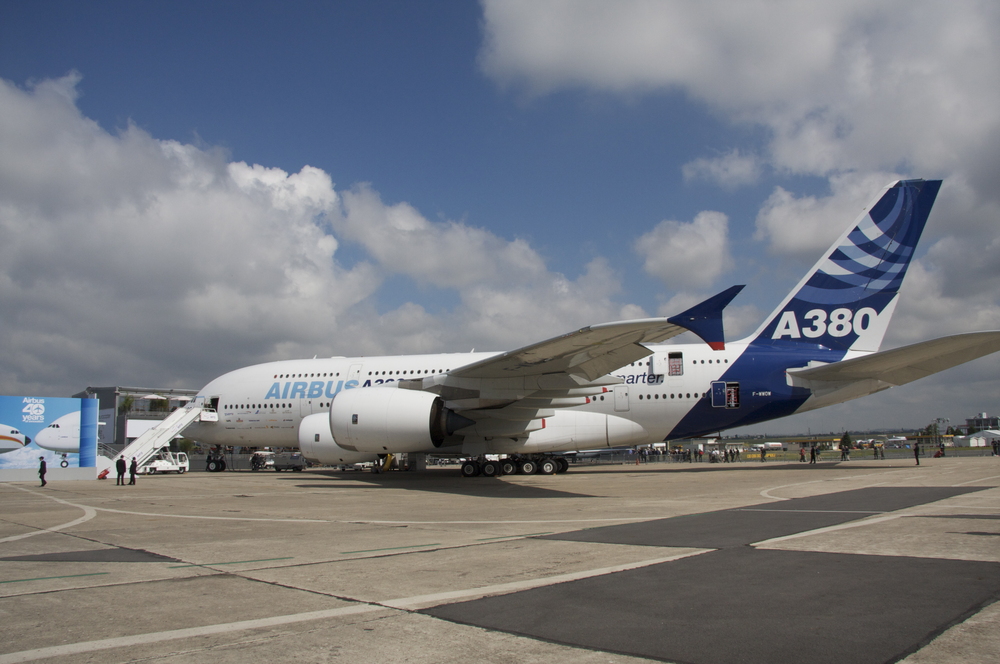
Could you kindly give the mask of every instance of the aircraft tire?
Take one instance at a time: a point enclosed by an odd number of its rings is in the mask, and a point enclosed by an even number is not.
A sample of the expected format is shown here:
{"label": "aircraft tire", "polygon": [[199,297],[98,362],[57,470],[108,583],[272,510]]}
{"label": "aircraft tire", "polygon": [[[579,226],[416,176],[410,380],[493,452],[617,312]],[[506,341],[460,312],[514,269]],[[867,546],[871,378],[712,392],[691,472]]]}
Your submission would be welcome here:
{"label": "aircraft tire", "polygon": [[482,475],[489,477],[493,477],[500,473],[500,466],[498,462],[489,460],[481,464],[480,470]]}
{"label": "aircraft tire", "polygon": [[480,468],[478,463],[474,461],[467,461],[462,464],[461,468],[461,472],[463,477],[474,477],[480,475]]}
{"label": "aircraft tire", "polygon": [[511,475],[517,473],[517,466],[515,462],[511,460],[501,460],[500,465],[501,471],[503,475]]}
{"label": "aircraft tire", "polygon": [[527,475],[535,474],[537,472],[538,468],[537,464],[532,460],[528,459],[520,462],[518,468],[519,473]]}
{"label": "aircraft tire", "polygon": [[64,459],[60,462],[60,466],[63,468],[67,468],[69,465],[68,461]]}
{"label": "aircraft tire", "polygon": [[556,459],[558,467],[555,473],[561,474],[567,472],[569,468],[569,462],[564,458],[561,457]]}
{"label": "aircraft tire", "polygon": [[557,471],[558,465],[554,459],[543,459],[538,465],[538,470],[539,474],[548,475],[552,475]]}

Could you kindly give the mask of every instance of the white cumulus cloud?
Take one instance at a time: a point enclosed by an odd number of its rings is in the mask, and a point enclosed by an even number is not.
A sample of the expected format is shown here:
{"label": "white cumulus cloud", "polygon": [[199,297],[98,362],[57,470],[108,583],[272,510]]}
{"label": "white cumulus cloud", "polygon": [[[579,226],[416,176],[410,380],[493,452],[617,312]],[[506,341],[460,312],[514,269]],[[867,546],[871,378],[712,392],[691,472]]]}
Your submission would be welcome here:
{"label": "white cumulus cloud", "polygon": [[[582,325],[642,313],[639,307],[618,302],[619,279],[604,259],[594,258],[574,279],[550,270],[525,240],[502,238],[484,229],[453,221],[429,221],[407,203],[386,204],[371,186],[359,185],[340,193],[324,170],[305,165],[297,172],[228,160],[224,151],[155,138],[132,124],[113,134],[83,115],[76,105],[79,74],[22,87],[0,79],[0,311],[0,389],[7,393],[65,396],[91,385],[199,386],[227,370],[265,360],[319,355],[436,352],[468,348],[504,350],[563,333]],[[404,301],[380,312],[378,290],[392,277],[454,293],[452,309],[431,314],[419,303]],[[355,250],[348,261],[341,258],[345,243]]]}
{"label": "white cumulus cloud", "polygon": [[753,184],[757,182],[761,174],[761,164],[759,158],[753,155],[745,155],[735,148],[724,155],[713,158],[699,158],[682,165],[682,171],[685,181],[702,180],[714,181],[725,189],[734,189],[742,185]]}
{"label": "white cumulus cloud", "polygon": [[661,221],[654,229],[640,237],[635,244],[635,251],[644,258],[644,269],[648,274],[658,277],[670,288],[675,290],[687,287],[698,288],[713,282],[732,266],[728,240],[728,217],[720,212],[705,211],[700,213],[690,222],[667,220]]}

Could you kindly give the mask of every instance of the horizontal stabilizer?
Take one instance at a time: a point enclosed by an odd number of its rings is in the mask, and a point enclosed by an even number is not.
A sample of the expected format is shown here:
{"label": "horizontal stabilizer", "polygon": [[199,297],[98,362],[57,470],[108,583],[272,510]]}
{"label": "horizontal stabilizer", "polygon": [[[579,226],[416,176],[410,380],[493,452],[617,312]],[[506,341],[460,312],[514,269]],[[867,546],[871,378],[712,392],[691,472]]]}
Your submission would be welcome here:
{"label": "horizontal stabilizer", "polygon": [[795,377],[813,381],[831,381],[836,382],[874,379],[896,386],[905,384],[995,352],[1000,351],[1000,331],[987,331],[950,336],[876,353],[862,357],[817,367],[789,370]]}
{"label": "horizontal stabilizer", "polygon": [[684,327],[693,332],[715,350],[725,350],[722,313],[725,308],[745,286],[741,285],[736,285],[702,302],[679,314],[668,319],[672,323]]}

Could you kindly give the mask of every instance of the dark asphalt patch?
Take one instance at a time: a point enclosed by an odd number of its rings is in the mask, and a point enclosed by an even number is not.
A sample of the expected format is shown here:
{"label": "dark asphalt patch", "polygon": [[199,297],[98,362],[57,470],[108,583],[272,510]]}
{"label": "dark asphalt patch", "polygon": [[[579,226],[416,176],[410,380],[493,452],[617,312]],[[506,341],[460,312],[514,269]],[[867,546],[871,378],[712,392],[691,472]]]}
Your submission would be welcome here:
{"label": "dark asphalt patch", "polygon": [[0,558],[4,561],[35,561],[58,562],[103,562],[126,563],[167,562],[182,562],[177,559],[145,551],[125,548],[111,548],[105,549],[53,553],[15,556]]}
{"label": "dark asphalt patch", "polygon": [[894,661],[914,651],[942,631],[1000,597],[1000,563],[763,550],[739,546],[667,563],[500,596],[426,609],[422,613],[455,622],[576,646],[675,662],[715,664],[842,663],[871,664]]}
{"label": "dark asphalt patch", "polygon": [[894,511],[985,489],[973,487],[874,487],[817,496],[780,501],[742,508],[712,512],[549,535],[542,539],[670,547],[723,548],[738,546],[848,522],[877,514]]}
{"label": "dark asphalt patch", "polygon": [[1000,598],[1000,563],[753,549],[748,544],[932,502],[984,489],[939,487],[875,487],[741,508],[546,536],[539,538],[637,545],[708,548],[720,550],[667,563],[498,596],[426,609],[421,613],[452,621],[570,645],[668,661],[696,664],[761,663],[876,663],[898,661],[953,625]]}

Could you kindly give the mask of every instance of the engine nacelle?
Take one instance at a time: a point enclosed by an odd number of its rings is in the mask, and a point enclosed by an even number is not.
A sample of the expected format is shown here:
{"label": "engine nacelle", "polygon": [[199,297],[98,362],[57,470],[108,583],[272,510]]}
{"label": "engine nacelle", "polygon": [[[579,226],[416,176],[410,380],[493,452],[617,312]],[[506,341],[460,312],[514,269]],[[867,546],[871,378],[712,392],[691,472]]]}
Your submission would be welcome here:
{"label": "engine nacelle", "polygon": [[300,424],[298,432],[298,441],[300,450],[304,457],[323,464],[338,465],[346,465],[377,460],[378,456],[372,453],[347,450],[337,445],[331,432],[329,418],[326,413],[317,413],[304,418]]}
{"label": "engine nacelle", "polygon": [[342,391],[334,398],[330,411],[330,425],[334,438],[341,447],[378,454],[427,451],[441,446],[446,437],[458,429],[473,424],[471,420],[459,416],[445,408],[442,399],[431,393],[407,389],[375,387]]}

